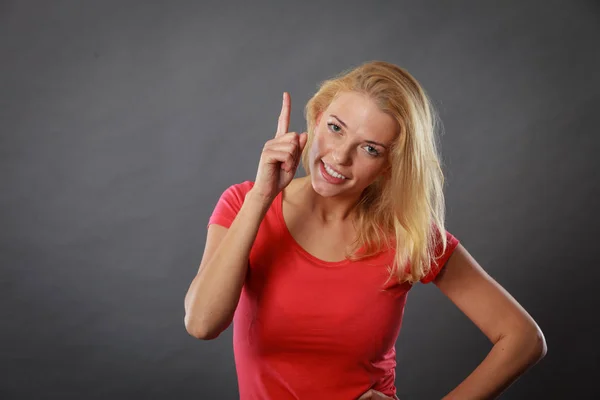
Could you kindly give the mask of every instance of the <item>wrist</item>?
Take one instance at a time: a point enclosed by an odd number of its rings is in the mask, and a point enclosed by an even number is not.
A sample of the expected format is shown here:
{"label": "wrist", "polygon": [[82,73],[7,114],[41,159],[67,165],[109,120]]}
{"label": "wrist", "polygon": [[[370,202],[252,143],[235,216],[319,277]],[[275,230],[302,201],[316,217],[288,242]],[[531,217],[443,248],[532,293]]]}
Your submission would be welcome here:
{"label": "wrist", "polygon": [[257,192],[252,189],[250,189],[246,195],[244,202],[247,202],[265,210],[266,211],[271,205],[274,200],[274,197],[265,196]]}

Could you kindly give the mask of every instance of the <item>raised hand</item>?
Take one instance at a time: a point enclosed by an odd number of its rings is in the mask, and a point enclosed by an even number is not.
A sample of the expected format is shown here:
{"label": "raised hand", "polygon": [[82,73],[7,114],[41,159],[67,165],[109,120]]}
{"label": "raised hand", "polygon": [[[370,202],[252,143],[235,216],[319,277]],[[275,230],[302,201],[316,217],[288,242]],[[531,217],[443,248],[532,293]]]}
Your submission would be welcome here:
{"label": "raised hand", "polygon": [[263,148],[254,185],[252,191],[264,198],[266,200],[272,202],[275,198],[292,180],[299,164],[301,155],[307,140],[307,133],[304,132],[299,135],[295,132],[287,132],[289,126],[291,103],[290,94],[284,91],[282,107],[278,122],[277,129],[274,138],[267,141]]}

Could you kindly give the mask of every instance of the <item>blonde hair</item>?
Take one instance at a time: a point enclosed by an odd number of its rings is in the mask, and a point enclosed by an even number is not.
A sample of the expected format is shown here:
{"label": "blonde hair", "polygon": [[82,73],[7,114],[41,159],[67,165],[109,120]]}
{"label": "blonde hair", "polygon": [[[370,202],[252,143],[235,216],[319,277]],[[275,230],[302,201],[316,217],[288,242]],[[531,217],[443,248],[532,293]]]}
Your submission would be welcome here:
{"label": "blonde hair", "polygon": [[[430,272],[436,246],[442,243],[442,253],[446,251],[447,241],[445,227],[445,204],[443,190],[444,179],[436,136],[439,120],[436,111],[424,90],[412,75],[402,68],[384,61],[369,61],[351,70],[346,70],[334,77],[320,83],[318,90],[305,106],[308,137],[301,159],[304,170],[310,176],[309,151],[313,142],[317,116],[326,109],[337,96],[344,92],[357,92],[366,95],[375,102],[380,110],[392,116],[398,122],[399,136],[389,150],[390,173],[379,177],[362,192],[360,199],[355,206],[353,222],[358,234],[346,257],[352,260],[359,260],[379,253],[384,249],[396,248],[393,266],[387,266],[391,277],[395,274],[400,282],[417,282]],[[366,251],[361,255],[357,251],[364,246]]]}

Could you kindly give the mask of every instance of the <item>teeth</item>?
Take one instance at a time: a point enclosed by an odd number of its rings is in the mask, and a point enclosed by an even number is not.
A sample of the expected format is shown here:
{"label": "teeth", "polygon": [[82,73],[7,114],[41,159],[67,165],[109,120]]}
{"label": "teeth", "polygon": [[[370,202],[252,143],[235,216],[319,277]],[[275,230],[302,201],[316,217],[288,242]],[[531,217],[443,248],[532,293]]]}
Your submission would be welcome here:
{"label": "teeth", "polygon": [[345,179],[347,178],[340,174],[339,174],[331,169],[327,164],[323,163],[326,171],[327,171],[328,174],[334,177],[341,179]]}

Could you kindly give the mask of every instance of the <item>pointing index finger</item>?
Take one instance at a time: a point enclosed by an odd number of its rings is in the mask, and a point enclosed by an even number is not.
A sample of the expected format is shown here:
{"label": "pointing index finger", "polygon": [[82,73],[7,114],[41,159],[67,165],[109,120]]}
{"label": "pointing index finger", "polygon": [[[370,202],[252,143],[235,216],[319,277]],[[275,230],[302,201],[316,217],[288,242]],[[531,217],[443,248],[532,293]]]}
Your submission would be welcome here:
{"label": "pointing index finger", "polygon": [[290,115],[291,101],[289,94],[290,93],[284,92],[283,97],[282,107],[278,122],[277,131],[275,136],[277,137],[287,133],[289,126]]}

